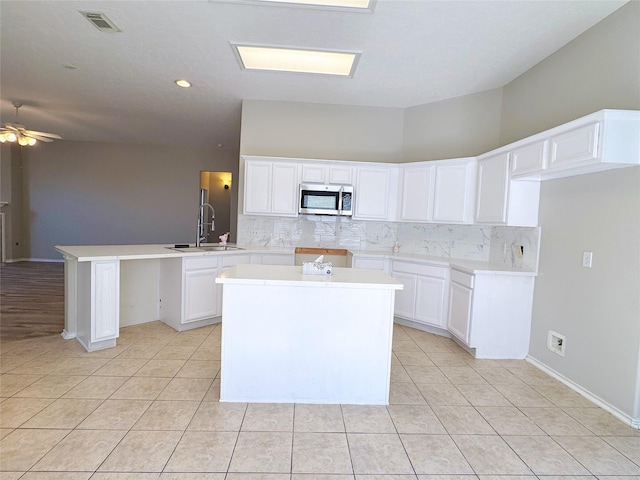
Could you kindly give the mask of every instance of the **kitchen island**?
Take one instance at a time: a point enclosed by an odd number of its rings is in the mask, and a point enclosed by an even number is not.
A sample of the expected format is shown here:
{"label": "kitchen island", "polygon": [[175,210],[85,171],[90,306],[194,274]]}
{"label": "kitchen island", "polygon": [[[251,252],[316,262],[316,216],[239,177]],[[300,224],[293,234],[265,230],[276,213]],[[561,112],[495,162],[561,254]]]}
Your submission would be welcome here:
{"label": "kitchen island", "polygon": [[388,404],[395,291],[403,289],[402,284],[382,271],[334,267],[332,276],[316,275],[302,275],[301,266],[235,265],[215,280],[223,285],[221,391],[220,402],[280,402],[293,403]]}

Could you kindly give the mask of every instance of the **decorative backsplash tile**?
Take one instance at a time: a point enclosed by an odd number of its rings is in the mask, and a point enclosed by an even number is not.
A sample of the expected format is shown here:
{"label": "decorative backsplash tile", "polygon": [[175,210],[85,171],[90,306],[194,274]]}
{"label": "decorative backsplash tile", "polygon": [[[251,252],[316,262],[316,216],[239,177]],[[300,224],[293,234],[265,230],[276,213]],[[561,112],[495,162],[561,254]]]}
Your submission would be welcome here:
{"label": "decorative backsplash tile", "polygon": [[[529,270],[537,270],[537,264],[540,232],[539,228],[480,226],[359,221],[344,217],[306,215],[295,218],[238,215],[237,243],[249,246],[310,247],[345,248],[353,250],[367,250],[390,251],[396,241],[400,244],[400,251],[437,257],[484,261]],[[519,246],[523,246],[524,252],[520,257],[517,253]]]}

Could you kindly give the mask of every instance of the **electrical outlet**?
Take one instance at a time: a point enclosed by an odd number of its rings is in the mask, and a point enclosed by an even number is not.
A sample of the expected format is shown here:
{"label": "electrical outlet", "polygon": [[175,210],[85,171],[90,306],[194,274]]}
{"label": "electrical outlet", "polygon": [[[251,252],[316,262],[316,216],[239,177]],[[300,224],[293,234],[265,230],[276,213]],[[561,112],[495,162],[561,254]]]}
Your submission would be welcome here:
{"label": "electrical outlet", "polygon": [[582,260],[582,267],[589,268],[593,267],[592,266],[592,257],[593,253],[588,251],[584,251],[583,253]]}
{"label": "electrical outlet", "polygon": [[565,355],[566,340],[564,336],[559,334],[556,332],[549,330],[547,340],[547,348],[553,352],[561,356]]}

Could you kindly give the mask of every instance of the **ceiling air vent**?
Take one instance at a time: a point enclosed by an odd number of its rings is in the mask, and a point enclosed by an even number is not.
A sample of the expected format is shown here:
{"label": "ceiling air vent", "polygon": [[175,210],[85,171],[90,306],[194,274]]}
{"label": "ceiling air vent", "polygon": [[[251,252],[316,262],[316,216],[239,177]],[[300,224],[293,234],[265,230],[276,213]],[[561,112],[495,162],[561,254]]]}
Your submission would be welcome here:
{"label": "ceiling air vent", "polygon": [[122,31],[103,13],[80,12],[83,16],[99,30],[103,32],[113,33]]}

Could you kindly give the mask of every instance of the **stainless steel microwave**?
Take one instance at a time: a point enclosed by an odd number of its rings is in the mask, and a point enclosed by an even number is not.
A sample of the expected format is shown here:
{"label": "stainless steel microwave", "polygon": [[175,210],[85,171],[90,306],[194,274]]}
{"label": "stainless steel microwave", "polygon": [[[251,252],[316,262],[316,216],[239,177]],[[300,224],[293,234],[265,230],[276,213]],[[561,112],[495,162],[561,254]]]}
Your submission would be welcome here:
{"label": "stainless steel microwave", "polygon": [[319,214],[328,215],[351,216],[353,205],[353,186],[349,185],[340,185],[308,184],[300,184],[300,195],[299,214]]}

